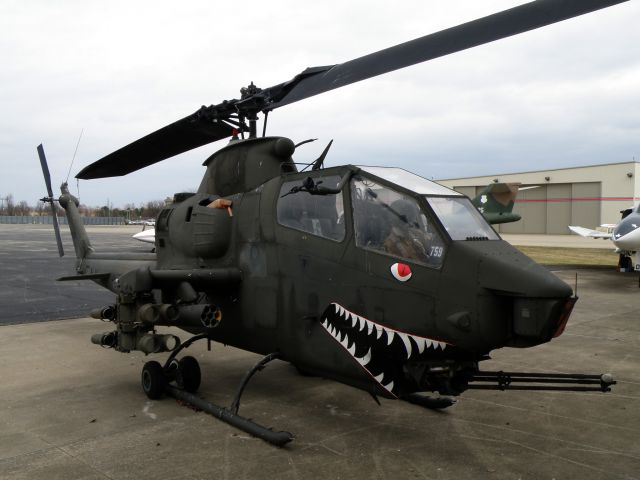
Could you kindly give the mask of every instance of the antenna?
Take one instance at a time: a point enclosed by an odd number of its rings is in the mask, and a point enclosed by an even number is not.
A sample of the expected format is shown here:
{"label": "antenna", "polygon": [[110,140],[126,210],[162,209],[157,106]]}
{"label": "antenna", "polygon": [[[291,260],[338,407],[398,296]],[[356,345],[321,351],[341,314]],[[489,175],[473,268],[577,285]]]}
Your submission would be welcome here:
{"label": "antenna", "polygon": [[83,134],[83,129],[82,129],[77,142],[72,160],[69,169],[68,174],[66,178],[65,183],[68,183],[68,181],[73,164],[75,160],[79,145],[81,139]]}

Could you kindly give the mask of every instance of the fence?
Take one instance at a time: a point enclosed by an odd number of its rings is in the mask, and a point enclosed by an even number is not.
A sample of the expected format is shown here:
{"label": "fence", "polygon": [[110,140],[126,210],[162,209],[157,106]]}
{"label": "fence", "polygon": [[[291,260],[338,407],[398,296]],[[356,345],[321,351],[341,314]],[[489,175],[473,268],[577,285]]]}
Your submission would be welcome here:
{"label": "fence", "polygon": [[[0,216],[0,224],[53,224],[53,216]],[[82,217],[83,223],[86,225],[120,225],[124,224],[124,217]],[[58,222],[63,225],[67,224],[67,217],[58,217]]]}

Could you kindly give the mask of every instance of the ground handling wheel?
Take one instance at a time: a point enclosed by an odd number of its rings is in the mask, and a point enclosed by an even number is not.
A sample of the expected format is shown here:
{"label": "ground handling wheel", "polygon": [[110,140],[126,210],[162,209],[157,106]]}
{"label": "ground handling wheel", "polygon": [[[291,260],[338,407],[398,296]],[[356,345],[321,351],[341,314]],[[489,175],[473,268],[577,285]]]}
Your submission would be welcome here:
{"label": "ground handling wheel", "polygon": [[167,384],[163,368],[157,361],[148,361],[143,367],[141,377],[141,382],[143,390],[149,399],[153,400],[158,399],[164,394]]}
{"label": "ground handling wheel", "polygon": [[178,384],[186,391],[190,393],[195,393],[198,389],[201,383],[201,370],[198,362],[193,356],[185,356],[178,361]]}

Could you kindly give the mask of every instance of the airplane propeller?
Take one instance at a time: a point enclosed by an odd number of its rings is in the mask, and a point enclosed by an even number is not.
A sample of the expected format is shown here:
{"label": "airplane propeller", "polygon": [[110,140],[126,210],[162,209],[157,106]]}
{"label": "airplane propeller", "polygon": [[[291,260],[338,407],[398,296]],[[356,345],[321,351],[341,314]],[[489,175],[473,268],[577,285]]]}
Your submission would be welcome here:
{"label": "airplane propeller", "polygon": [[51,206],[54,229],[57,244],[60,257],[64,256],[64,252],[61,237],[59,224],[58,222],[54,196],[51,184],[51,178],[42,143],[37,148],[38,153],[47,189],[48,197],[41,198],[40,200],[44,202],[48,202]]}

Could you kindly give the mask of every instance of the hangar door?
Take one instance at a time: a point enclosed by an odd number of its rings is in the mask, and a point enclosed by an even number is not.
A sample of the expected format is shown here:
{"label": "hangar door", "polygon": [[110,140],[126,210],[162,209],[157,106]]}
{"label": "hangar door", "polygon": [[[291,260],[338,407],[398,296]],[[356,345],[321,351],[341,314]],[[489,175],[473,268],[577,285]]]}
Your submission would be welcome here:
{"label": "hangar door", "polygon": [[499,226],[499,232],[509,233],[566,234],[570,234],[568,225],[576,225],[594,228],[600,224],[601,182],[585,182],[583,183],[551,184],[543,185],[536,188],[519,192],[513,212],[519,213],[522,217],[520,221]]}
{"label": "hangar door", "polygon": [[547,223],[547,186],[543,185],[535,188],[519,191],[513,211],[521,215],[522,219],[516,222],[498,225],[500,233],[531,233],[542,234],[546,233]]}
{"label": "hangar door", "polygon": [[584,226],[588,228],[594,228],[600,225],[601,221],[601,182],[586,182],[584,183],[576,183],[572,184],[572,200],[571,225]]}
{"label": "hangar door", "polygon": [[546,188],[547,199],[546,204],[546,229],[545,233],[550,234],[569,234],[568,225],[571,225],[572,197],[572,184],[548,184]]}
{"label": "hangar door", "polygon": [[[576,225],[594,228],[600,225],[601,211],[601,182],[585,182],[580,183],[552,184],[540,185],[535,188],[519,191],[513,211],[522,217],[521,221],[493,226],[498,232],[505,233],[560,234],[569,234],[568,225]],[[457,191],[472,198],[485,188],[485,186],[470,187],[454,187]]]}

